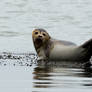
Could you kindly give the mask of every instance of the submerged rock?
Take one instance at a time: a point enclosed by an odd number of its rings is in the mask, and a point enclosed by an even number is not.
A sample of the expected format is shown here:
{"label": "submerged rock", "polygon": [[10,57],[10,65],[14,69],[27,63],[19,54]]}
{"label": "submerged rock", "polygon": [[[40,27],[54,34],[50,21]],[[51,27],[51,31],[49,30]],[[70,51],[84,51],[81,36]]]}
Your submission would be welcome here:
{"label": "submerged rock", "polygon": [[2,52],[4,53],[0,53],[0,65],[7,66],[5,65],[10,65],[17,66],[15,65],[24,66],[33,66],[31,65],[37,61],[37,55],[34,53],[14,53]]}

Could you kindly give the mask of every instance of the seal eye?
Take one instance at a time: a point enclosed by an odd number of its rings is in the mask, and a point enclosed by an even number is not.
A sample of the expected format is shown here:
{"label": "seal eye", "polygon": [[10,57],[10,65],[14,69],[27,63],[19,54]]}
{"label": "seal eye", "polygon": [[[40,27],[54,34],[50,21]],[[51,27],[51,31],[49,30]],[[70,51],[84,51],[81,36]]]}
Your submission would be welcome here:
{"label": "seal eye", "polygon": [[44,34],[43,32],[43,36],[46,36],[45,32]]}
{"label": "seal eye", "polygon": [[35,32],[36,36],[38,33],[39,32]]}

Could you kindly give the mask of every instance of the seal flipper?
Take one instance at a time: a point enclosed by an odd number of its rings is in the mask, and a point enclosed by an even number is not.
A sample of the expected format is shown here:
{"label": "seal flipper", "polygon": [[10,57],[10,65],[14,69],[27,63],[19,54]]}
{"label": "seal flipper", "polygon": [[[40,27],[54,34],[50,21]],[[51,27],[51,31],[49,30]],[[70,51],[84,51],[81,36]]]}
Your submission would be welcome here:
{"label": "seal flipper", "polygon": [[89,40],[85,42],[85,43],[80,46],[80,48],[83,48],[85,52],[84,61],[89,61],[92,55],[92,39]]}
{"label": "seal flipper", "polygon": [[91,39],[87,41],[82,45],[80,45],[84,48],[88,48],[92,49],[92,39]]}

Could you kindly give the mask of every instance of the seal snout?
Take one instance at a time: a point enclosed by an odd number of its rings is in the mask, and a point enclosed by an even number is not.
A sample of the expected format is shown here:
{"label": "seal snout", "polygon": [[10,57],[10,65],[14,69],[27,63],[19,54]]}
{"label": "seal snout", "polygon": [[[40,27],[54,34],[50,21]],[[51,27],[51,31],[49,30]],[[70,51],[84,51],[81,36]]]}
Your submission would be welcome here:
{"label": "seal snout", "polygon": [[38,43],[38,45],[43,43],[43,36],[39,33],[35,38],[35,40],[34,40],[37,45]]}
{"label": "seal snout", "polygon": [[42,38],[42,36],[40,35],[37,37]]}
{"label": "seal snout", "polygon": [[41,36],[37,36],[39,37],[35,39],[35,42],[38,44],[42,44],[43,42],[42,37]]}

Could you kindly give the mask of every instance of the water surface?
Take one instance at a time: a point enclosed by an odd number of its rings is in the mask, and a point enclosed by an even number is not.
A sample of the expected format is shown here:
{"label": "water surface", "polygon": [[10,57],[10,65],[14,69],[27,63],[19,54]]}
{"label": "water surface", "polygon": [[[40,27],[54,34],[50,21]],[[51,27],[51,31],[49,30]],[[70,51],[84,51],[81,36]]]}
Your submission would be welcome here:
{"label": "water surface", "polygon": [[66,40],[74,42],[79,45],[83,43],[87,40],[91,38],[92,38],[92,8],[92,1],[90,0],[0,0],[0,91],[3,92],[55,92],[75,92],[73,91],[80,92],[90,92],[92,89],[92,73],[85,71],[82,68],[74,66],[73,67],[74,63],[64,63],[68,65],[62,65],[65,64],[61,62],[59,63],[53,63],[55,64],[50,63],[49,65],[39,64],[36,61],[36,57],[34,47],[32,41],[32,30],[36,28],[42,28],[46,29],[51,36],[55,38],[60,39]]}

